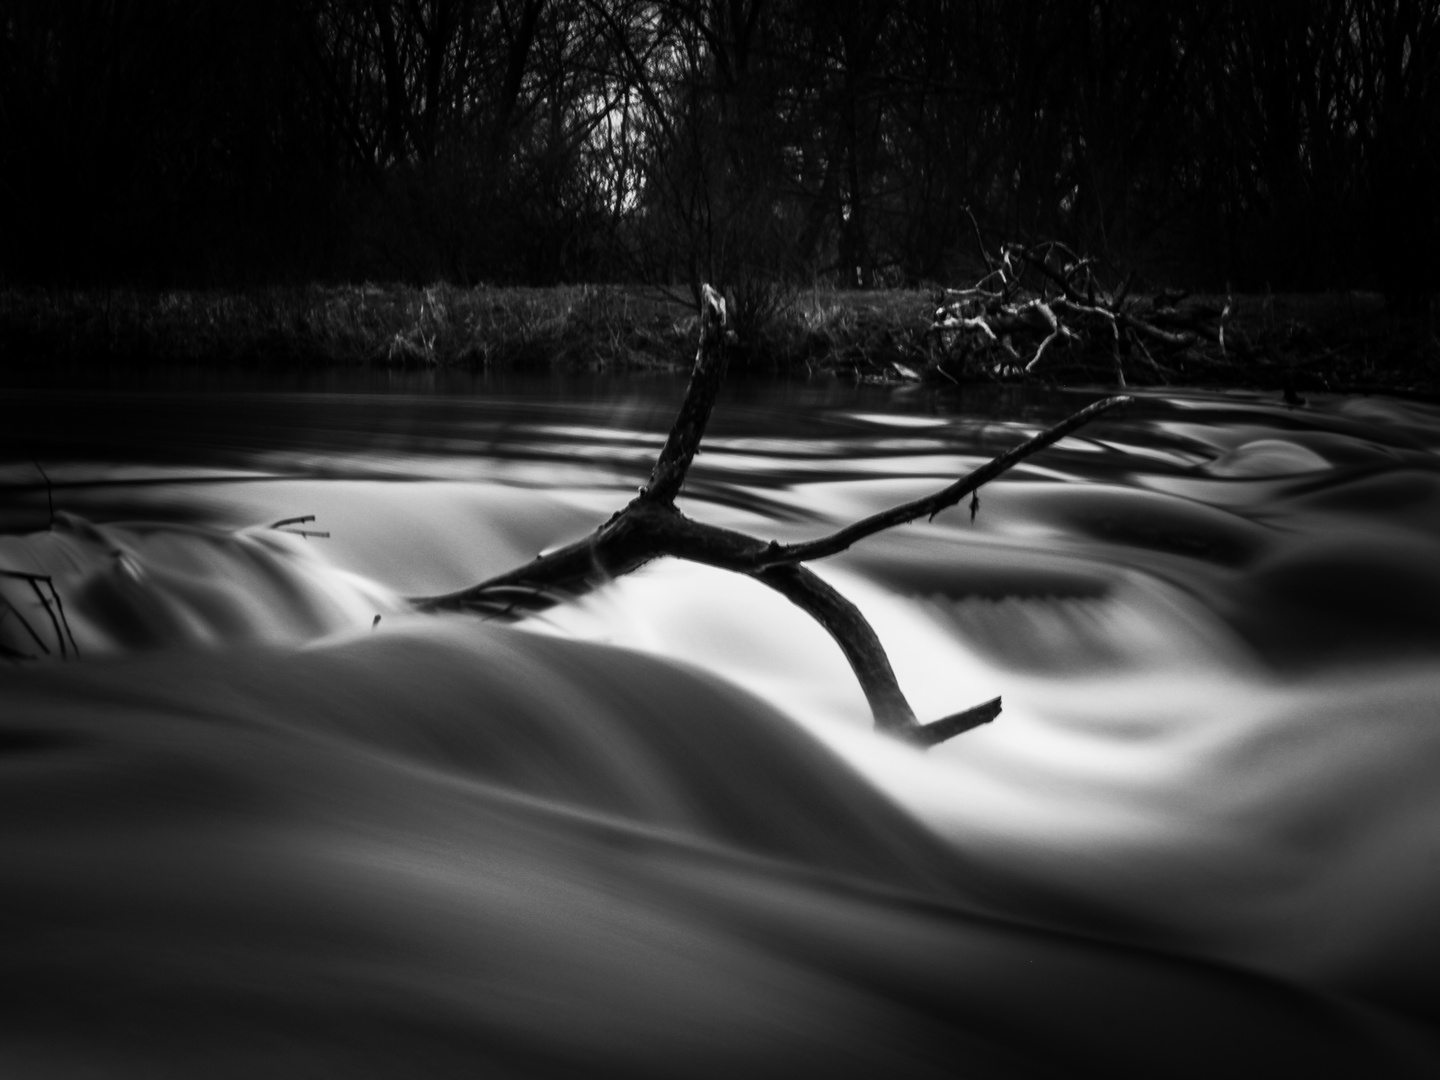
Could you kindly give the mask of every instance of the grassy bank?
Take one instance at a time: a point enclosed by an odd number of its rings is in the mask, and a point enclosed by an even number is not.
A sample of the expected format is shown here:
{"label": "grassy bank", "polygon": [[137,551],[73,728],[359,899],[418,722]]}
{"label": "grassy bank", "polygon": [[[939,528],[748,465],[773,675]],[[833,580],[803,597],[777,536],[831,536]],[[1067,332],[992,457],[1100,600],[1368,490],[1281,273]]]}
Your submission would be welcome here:
{"label": "grassy bank", "polygon": [[[0,291],[0,365],[315,365],[527,370],[624,369],[689,366],[694,350],[694,312],[680,293],[644,287],[461,288],[440,284],[425,288],[401,286],[313,286],[242,291]],[[923,365],[932,296],[918,291],[860,292],[763,290],[735,302],[738,366],[768,371],[894,375],[892,361]]]}
{"label": "grassy bank", "polygon": [[669,364],[685,354],[688,327],[685,308],[657,294],[649,297],[637,291],[592,287],[537,289],[460,289],[441,284],[427,288],[364,286],[272,288],[243,291],[13,291],[0,293],[0,364],[50,364],[312,366],[452,366],[470,368],[542,369],[615,364]]}
{"label": "grassy bank", "polygon": [[[560,371],[683,368],[689,364],[694,344],[694,314],[681,297],[641,287],[459,288],[441,284],[422,289],[402,286],[313,286],[242,291],[0,291],[0,367],[10,372],[91,366],[414,367]],[[1374,294],[1233,297],[1226,326],[1242,347],[1161,374],[1137,363],[1125,371],[1132,385],[1162,381],[1233,387],[1440,392],[1440,350],[1434,313],[1404,318],[1390,314]],[[739,343],[734,363],[761,372],[868,379],[954,378],[958,370],[931,329],[937,293],[921,291],[761,290],[733,298]],[[1110,357],[1073,347],[1054,350],[1032,377],[1055,382],[1109,382],[1115,377]],[[1197,297],[1185,302],[1223,306],[1228,299]]]}

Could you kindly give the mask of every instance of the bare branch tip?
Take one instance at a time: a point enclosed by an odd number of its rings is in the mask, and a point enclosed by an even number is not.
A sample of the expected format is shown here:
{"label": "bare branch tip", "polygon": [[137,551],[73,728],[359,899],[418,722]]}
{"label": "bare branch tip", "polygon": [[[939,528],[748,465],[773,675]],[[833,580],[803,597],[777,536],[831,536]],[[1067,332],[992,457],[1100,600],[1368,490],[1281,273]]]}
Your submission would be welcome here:
{"label": "bare branch tip", "polygon": [[986,702],[927,724],[917,726],[904,732],[904,739],[922,748],[927,749],[994,720],[1002,712],[1002,699],[997,697]]}

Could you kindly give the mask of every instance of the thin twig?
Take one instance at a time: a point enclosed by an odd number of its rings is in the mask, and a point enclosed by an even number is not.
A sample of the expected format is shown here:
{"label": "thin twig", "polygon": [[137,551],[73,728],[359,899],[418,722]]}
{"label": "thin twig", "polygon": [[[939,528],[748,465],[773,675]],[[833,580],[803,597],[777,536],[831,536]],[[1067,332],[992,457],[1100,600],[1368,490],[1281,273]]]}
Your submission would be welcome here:
{"label": "thin twig", "polygon": [[330,538],[332,534],[328,531],[285,528],[291,525],[302,524],[316,520],[314,514],[282,519],[267,526],[273,530],[283,531],[291,535],[297,535],[307,539],[312,538]]}
{"label": "thin twig", "polygon": [[[0,576],[25,581],[35,594],[52,622],[62,657],[66,655],[65,639],[67,635],[77,658],[79,650],[68,622],[59,593],[50,575],[4,569],[0,569]],[[48,654],[49,650],[14,605],[7,600],[7,604],[42,649]],[[39,586],[43,583],[50,595],[48,599]],[[54,611],[50,605],[52,598],[55,605]]]}
{"label": "thin twig", "polygon": [[807,561],[836,554],[847,549],[859,540],[889,528],[935,514],[959,502],[963,497],[982,485],[994,479],[1033,454],[1053,444],[1107,410],[1132,401],[1130,397],[1116,396],[1094,403],[988,462],[941,491],[873,515],[820,539],[787,545],[771,545],[757,564],[761,566]]}
{"label": "thin twig", "polygon": [[1027,373],[1038,365],[1049,347],[1058,339],[1063,336],[1070,336],[1071,332],[1058,321],[1052,309],[1042,301],[1038,300],[1032,302],[1029,306],[1040,312],[1049,324],[1051,331],[1038,348],[1033,358],[1024,369]]}
{"label": "thin twig", "polygon": [[42,477],[46,488],[49,521],[47,527],[53,529],[55,522],[55,513],[53,499],[52,483],[47,473],[36,457],[32,456],[31,460]]}
{"label": "thin twig", "polygon": [[985,248],[979,224],[970,206],[966,204],[964,211],[970,221],[980,255],[984,261],[988,271],[993,274],[996,269],[994,261]]}
{"label": "thin twig", "polygon": [[71,647],[77,659],[80,655],[80,651],[74,637],[64,609],[60,595],[51,578],[47,577],[45,581],[59,613],[60,621],[65,630],[66,634],[69,638]]}
{"label": "thin twig", "polygon": [[48,656],[51,652],[23,614],[8,598],[0,595],[0,601],[4,602],[9,610],[13,612],[31,638],[41,650]]}
{"label": "thin twig", "polygon": [[67,655],[65,641],[58,618],[49,601],[40,587],[40,580],[50,582],[48,578],[31,577],[29,584],[52,624],[62,659]]}

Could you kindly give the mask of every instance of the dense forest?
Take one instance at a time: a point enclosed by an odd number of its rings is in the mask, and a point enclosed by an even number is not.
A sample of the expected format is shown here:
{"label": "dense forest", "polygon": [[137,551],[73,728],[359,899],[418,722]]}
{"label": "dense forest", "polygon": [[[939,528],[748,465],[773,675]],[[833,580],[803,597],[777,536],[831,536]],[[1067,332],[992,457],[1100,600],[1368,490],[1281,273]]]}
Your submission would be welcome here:
{"label": "dense forest", "polygon": [[1244,289],[1376,288],[1407,304],[1436,289],[1440,222],[1440,6],[1428,0],[467,0],[0,0],[0,284],[227,286],[306,280],[394,280],[544,284],[579,281],[823,282],[852,287],[948,280],[979,267],[977,244],[1048,237],[1175,285]]}

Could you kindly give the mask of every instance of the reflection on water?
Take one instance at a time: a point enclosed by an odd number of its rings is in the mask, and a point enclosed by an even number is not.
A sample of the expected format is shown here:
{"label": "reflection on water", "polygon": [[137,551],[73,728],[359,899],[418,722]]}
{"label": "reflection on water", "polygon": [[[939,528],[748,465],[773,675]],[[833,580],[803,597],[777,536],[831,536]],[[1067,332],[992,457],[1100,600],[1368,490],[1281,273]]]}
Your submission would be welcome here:
{"label": "reflection on water", "polygon": [[[817,569],[866,610],[922,719],[1004,694],[1001,719],[926,755],[879,739],[839,651],[806,617],[754,583],[704,568],[662,562],[515,628],[409,615],[402,596],[460,587],[589,531],[642,483],[682,387],[659,381],[489,388],[486,395],[18,390],[4,397],[0,568],[52,575],[83,664],[12,663],[0,677],[0,755],[8,972],[0,1052],[9,1075],[735,1075],[1402,1075],[1431,1076],[1439,1065],[1440,857],[1440,410],[1379,399],[1317,402],[1297,410],[1245,395],[1150,395],[984,488],[974,522],[965,507],[872,539]],[[683,500],[693,515],[767,536],[796,539],[934,488],[1085,401],[1083,396],[961,400],[913,390],[737,387],[722,406]],[[27,582],[7,578],[0,644],[30,653],[51,626]],[[328,539],[268,528],[271,521],[311,514]]]}

